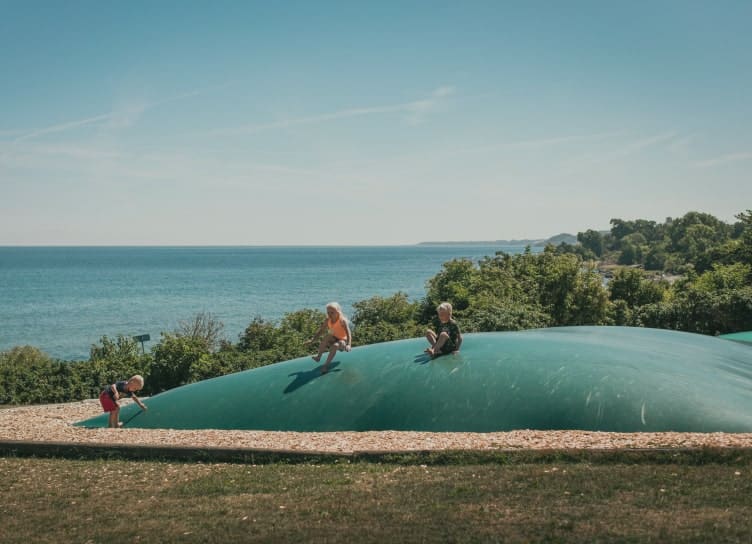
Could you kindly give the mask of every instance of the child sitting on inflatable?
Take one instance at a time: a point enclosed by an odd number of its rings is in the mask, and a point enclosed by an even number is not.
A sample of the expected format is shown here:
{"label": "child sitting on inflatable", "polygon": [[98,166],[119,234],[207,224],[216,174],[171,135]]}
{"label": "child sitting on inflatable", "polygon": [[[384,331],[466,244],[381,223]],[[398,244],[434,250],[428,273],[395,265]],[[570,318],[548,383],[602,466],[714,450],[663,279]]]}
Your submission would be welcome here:
{"label": "child sitting on inflatable", "polygon": [[317,338],[321,337],[317,355],[312,357],[314,361],[319,362],[323,353],[328,350],[329,353],[325,362],[321,369],[321,373],[324,374],[328,371],[329,366],[335,355],[336,351],[351,351],[352,336],[350,327],[347,319],[340,306],[337,302],[330,302],[326,307],[327,319],[324,320],[321,326],[308,343],[314,343]]}
{"label": "child sitting on inflatable", "polygon": [[432,357],[437,357],[441,355],[452,353],[458,353],[462,342],[462,336],[459,327],[452,317],[452,305],[447,302],[443,302],[437,307],[438,319],[436,323],[436,331],[430,329],[426,331],[426,338],[431,346],[424,351]]}

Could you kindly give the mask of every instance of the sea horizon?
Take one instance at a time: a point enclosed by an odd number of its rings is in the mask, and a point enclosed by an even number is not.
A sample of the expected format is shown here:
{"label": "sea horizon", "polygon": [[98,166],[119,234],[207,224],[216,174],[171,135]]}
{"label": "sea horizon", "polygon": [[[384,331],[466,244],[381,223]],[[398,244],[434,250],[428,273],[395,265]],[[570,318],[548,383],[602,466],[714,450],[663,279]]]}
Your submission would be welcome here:
{"label": "sea horizon", "polygon": [[[510,243],[506,240],[448,241],[426,241],[405,243],[377,244],[0,244],[0,248],[298,248],[369,248],[408,247],[428,245],[447,246],[467,245],[472,246],[486,246],[501,244],[510,247],[524,247],[525,244]],[[546,237],[538,239],[529,239],[534,242],[546,241]]]}
{"label": "sea horizon", "polygon": [[443,263],[458,257],[477,261],[498,251],[518,254],[526,249],[522,246],[464,244],[432,245],[411,244],[374,246],[299,245],[295,246],[177,246],[173,245],[145,246],[0,246],[0,344],[0,352],[22,345],[35,346],[56,359],[88,360],[90,347],[103,337],[151,335],[147,348],[160,340],[160,333],[175,330],[181,321],[189,321],[200,313],[209,313],[224,324],[225,338],[234,343],[255,317],[276,322],[288,313],[306,308],[321,309],[330,301],[339,301],[349,316],[355,303],[377,296],[387,297],[402,291],[414,302],[425,296],[425,282],[439,272]]}

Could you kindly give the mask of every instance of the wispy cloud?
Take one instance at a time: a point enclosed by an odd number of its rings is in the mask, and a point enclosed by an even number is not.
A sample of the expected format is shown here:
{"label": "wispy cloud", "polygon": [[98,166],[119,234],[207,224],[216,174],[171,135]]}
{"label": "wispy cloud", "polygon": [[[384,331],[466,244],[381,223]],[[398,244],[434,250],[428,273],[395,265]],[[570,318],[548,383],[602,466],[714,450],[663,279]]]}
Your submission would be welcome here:
{"label": "wispy cloud", "polygon": [[15,129],[17,130],[7,130],[4,129],[0,130],[0,138],[14,138],[25,133],[28,131],[21,130]]}
{"label": "wispy cloud", "polygon": [[739,153],[735,153],[695,162],[692,166],[699,168],[706,168],[714,166],[723,165],[736,162],[752,160],[752,152],[741,152]]}
{"label": "wispy cloud", "polygon": [[474,153],[479,153],[509,149],[534,149],[567,144],[585,141],[593,141],[602,140],[618,134],[618,132],[606,132],[602,133],[598,133],[574,136],[554,136],[554,137],[525,140],[498,142],[485,145],[456,149],[455,154]]}
{"label": "wispy cloud", "polygon": [[589,153],[580,157],[573,157],[569,163],[570,166],[590,165],[595,165],[609,162],[631,156],[652,148],[668,145],[670,148],[675,142],[677,137],[677,133],[673,131],[669,131],[624,142],[620,145],[610,150],[599,153]]}
{"label": "wispy cloud", "polygon": [[455,94],[455,88],[452,86],[443,86],[434,90],[427,98],[405,104],[405,110],[408,114],[407,120],[410,124],[415,125],[419,124],[424,121],[425,116],[438,109],[445,101],[445,99]]}
{"label": "wispy cloud", "polygon": [[646,149],[671,141],[677,136],[675,132],[671,131],[639,139],[625,144],[620,148],[601,157],[606,160],[633,155]]}
{"label": "wispy cloud", "polygon": [[23,134],[17,137],[14,142],[18,143],[38,137],[47,134],[59,132],[63,132],[68,130],[95,124],[100,124],[111,119],[116,114],[112,113],[109,113],[96,116],[60,124],[58,124],[30,131]]}
{"label": "wispy cloud", "polygon": [[18,144],[0,143],[0,168],[21,169],[32,169],[36,172],[75,172],[78,181],[96,180],[97,185],[125,186],[132,181],[191,183],[196,186],[216,184],[245,185],[254,175],[273,174],[282,177],[275,177],[276,181],[295,178],[309,178],[321,175],[317,170],[303,167],[296,167],[281,163],[241,158],[229,159],[222,155],[215,156],[211,153],[192,153],[184,149],[168,150],[129,150],[111,146],[106,142],[84,143],[49,143],[38,141],[26,141]]}
{"label": "wispy cloud", "polygon": [[389,113],[406,110],[403,105],[397,105],[395,106],[390,106],[359,108],[346,109],[335,112],[284,120],[268,123],[246,125],[232,129],[228,129],[221,132],[234,133],[247,133],[258,132],[271,129],[282,129],[301,125],[314,124],[341,119],[383,113]]}
{"label": "wispy cloud", "polygon": [[111,128],[121,128],[130,126],[136,123],[143,113],[148,110],[165,104],[201,95],[210,90],[223,87],[224,85],[191,90],[156,101],[139,104],[131,104],[127,106],[118,108],[110,112],[82,119],[52,125],[27,131],[3,131],[17,134],[13,142],[18,143],[37,138],[45,135],[64,132],[88,126],[105,126]]}
{"label": "wispy cloud", "polygon": [[690,146],[696,138],[694,134],[690,134],[682,138],[674,140],[669,146],[669,150],[674,153],[681,154],[686,154]]}
{"label": "wispy cloud", "polygon": [[0,144],[0,168],[31,169],[38,171],[73,170],[84,171],[102,163],[117,161],[125,161],[129,156],[120,149],[112,147],[102,142],[56,142],[50,143],[39,141],[30,140]]}
{"label": "wispy cloud", "polygon": [[266,123],[259,123],[249,124],[238,127],[218,130],[213,132],[225,134],[254,133],[269,130],[290,128],[296,126],[316,124],[350,118],[381,114],[398,113],[407,113],[407,120],[412,124],[420,123],[427,114],[437,109],[439,105],[456,92],[453,86],[443,86],[433,90],[427,98],[398,104],[352,108],[348,108],[336,111],[308,116],[302,116]]}
{"label": "wispy cloud", "polygon": [[75,160],[89,160],[112,159],[119,158],[123,156],[122,152],[115,150],[92,146],[80,145],[59,145],[34,145],[23,150],[34,156],[44,155],[66,157]]}

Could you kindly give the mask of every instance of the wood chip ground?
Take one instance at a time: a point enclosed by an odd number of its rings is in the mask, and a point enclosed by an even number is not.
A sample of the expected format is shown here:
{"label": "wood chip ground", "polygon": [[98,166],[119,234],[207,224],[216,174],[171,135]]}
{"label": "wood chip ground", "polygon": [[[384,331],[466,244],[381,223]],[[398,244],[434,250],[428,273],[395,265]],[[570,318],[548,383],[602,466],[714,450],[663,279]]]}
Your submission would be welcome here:
{"label": "wood chip ground", "polygon": [[326,452],[337,453],[466,450],[604,449],[696,448],[709,447],[752,448],[752,433],[694,433],[658,432],[634,433],[518,430],[509,432],[476,433],[468,432],[371,431],[367,432],[285,432],[225,430],[117,429],[90,429],[73,426],[73,423],[101,414],[101,409],[97,399],[72,403],[28,406],[0,409],[0,441],[105,444],[119,444],[153,446],[244,448],[259,450],[287,450],[305,452]]}

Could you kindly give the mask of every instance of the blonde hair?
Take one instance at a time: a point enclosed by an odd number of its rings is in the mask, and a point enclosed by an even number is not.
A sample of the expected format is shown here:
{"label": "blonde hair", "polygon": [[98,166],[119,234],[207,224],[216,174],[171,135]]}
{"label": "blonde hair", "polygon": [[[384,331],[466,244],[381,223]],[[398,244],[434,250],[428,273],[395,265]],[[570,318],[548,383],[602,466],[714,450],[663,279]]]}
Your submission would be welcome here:
{"label": "blonde hair", "polygon": [[347,321],[347,318],[343,312],[341,307],[339,303],[337,302],[331,302],[326,305],[327,309],[331,308],[338,312],[339,317],[345,321]]}
{"label": "blonde hair", "polygon": [[128,381],[129,382],[134,382],[138,384],[142,389],[144,385],[144,378],[140,375],[136,375],[132,376]]}
{"label": "blonde hair", "polygon": [[442,302],[444,303],[439,304],[437,308],[437,312],[440,311],[447,311],[451,318],[453,309],[451,303],[447,302]]}

